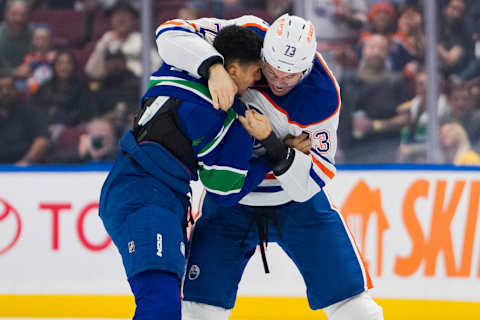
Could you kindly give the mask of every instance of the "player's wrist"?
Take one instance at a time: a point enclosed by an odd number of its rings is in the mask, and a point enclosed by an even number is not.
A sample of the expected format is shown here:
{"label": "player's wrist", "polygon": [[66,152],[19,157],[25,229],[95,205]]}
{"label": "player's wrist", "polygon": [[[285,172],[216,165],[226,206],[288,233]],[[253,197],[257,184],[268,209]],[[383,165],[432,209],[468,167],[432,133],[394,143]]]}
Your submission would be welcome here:
{"label": "player's wrist", "polygon": [[221,67],[223,68],[223,57],[219,55],[217,55],[209,58],[202,62],[198,69],[198,74],[203,78],[207,80],[208,80],[212,71],[216,68]]}
{"label": "player's wrist", "polygon": [[272,130],[269,135],[264,139],[259,141],[266,150],[268,159],[273,169],[274,174],[278,176],[282,174],[287,171],[293,161],[295,154],[294,150],[289,147],[278,138]]}

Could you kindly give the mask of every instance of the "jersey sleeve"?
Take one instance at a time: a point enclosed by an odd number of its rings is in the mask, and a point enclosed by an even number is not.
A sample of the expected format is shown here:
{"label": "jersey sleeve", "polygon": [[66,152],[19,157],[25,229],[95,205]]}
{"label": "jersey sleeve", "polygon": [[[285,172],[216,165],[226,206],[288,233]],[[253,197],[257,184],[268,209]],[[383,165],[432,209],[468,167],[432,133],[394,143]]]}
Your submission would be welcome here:
{"label": "jersey sleeve", "polygon": [[186,103],[187,115],[180,118],[188,136],[192,139],[193,149],[199,165],[199,177],[206,190],[219,205],[226,206],[233,205],[259,185],[270,168],[264,159],[252,159],[253,149],[252,138],[239,122],[233,108],[226,112],[215,110],[210,106],[204,105],[200,106]]}
{"label": "jersey sleeve", "polygon": [[213,18],[203,18],[195,20],[183,20],[177,19],[167,21],[158,27],[155,34],[158,51],[161,58],[168,64],[188,72],[198,77],[206,77],[205,70],[209,69],[206,67],[218,62],[223,62],[223,58],[212,45],[217,33],[225,26],[234,25],[244,26],[258,33],[263,37],[268,27],[267,23],[261,19],[253,16],[242,16],[242,17],[230,20],[225,20]]}

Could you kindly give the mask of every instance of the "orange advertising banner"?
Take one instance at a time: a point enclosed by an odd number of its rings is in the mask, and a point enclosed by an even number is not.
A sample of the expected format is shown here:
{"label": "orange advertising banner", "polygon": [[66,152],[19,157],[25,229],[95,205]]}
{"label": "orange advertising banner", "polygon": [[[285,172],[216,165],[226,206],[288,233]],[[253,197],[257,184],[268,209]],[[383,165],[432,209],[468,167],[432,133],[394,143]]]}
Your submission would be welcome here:
{"label": "orange advertising banner", "polygon": [[[341,213],[355,239],[367,265],[374,284],[371,294],[386,306],[385,310],[400,315],[407,306],[417,306],[415,310],[421,310],[422,306],[432,306],[427,314],[437,314],[436,319],[444,319],[436,301],[453,306],[456,315],[461,309],[480,315],[480,169],[449,166],[408,165],[404,166],[343,166],[326,191],[332,202]],[[130,295],[120,258],[98,217],[98,196],[109,166],[20,168],[0,166],[0,302],[0,316],[28,316],[43,314],[49,317],[60,316],[50,311],[59,309],[47,303],[43,309],[29,309],[29,314],[22,312],[26,300],[39,307],[38,300],[66,296],[74,297],[72,303],[79,297],[110,297],[109,303]],[[244,302],[255,296],[266,303],[276,303],[277,299],[299,299],[298,307],[304,310],[305,285],[296,267],[279,247],[274,244],[268,246],[267,255],[271,273],[265,276],[260,256],[256,253],[247,267],[239,287],[239,301]],[[72,317],[84,315],[84,308],[77,308],[65,302],[67,310],[65,314]],[[204,189],[196,182],[192,186],[194,193],[194,209]],[[103,304],[96,309],[103,316]]]}

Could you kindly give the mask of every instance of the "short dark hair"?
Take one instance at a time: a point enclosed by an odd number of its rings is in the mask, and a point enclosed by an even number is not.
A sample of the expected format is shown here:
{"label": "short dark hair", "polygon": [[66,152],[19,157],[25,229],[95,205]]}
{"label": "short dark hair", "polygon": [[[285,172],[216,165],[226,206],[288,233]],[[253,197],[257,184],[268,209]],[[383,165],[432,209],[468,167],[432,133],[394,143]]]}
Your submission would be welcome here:
{"label": "short dark hair", "polygon": [[237,61],[241,64],[256,62],[260,59],[261,51],[263,40],[258,34],[251,30],[243,27],[233,25],[223,28],[217,35],[214,41],[213,45],[218,52],[224,57],[224,63],[226,67],[232,62]]}

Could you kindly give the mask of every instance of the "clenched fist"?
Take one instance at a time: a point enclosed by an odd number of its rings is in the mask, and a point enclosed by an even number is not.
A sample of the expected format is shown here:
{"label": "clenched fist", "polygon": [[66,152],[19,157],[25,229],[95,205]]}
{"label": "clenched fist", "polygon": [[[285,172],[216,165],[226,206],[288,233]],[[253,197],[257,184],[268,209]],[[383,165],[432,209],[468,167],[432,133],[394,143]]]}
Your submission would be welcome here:
{"label": "clenched fist", "polygon": [[253,110],[250,109],[245,111],[245,117],[239,115],[239,120],[248,133],[258,140],[263,140],[267,138],[270,134],[272,130],[269,121],[267,117]]}
{"label": "clenched fist", "polygon": [[222,64],[217,63],[210,67],[209,72],[208,86],[212,99],[212,103],[215,109],[220,109],[226,111],[232,106],[235,96],[238,90],[236,85]]}
{"label": "clenched fist", "polygon": [[298,136],[295,136],[289,135],[284,139],[284,143],[291,147],[296,149],[302,152],[307,155],[309,155],[312,147],[311,139],[310,139],[308,134],[307,133],[303,133]]}

